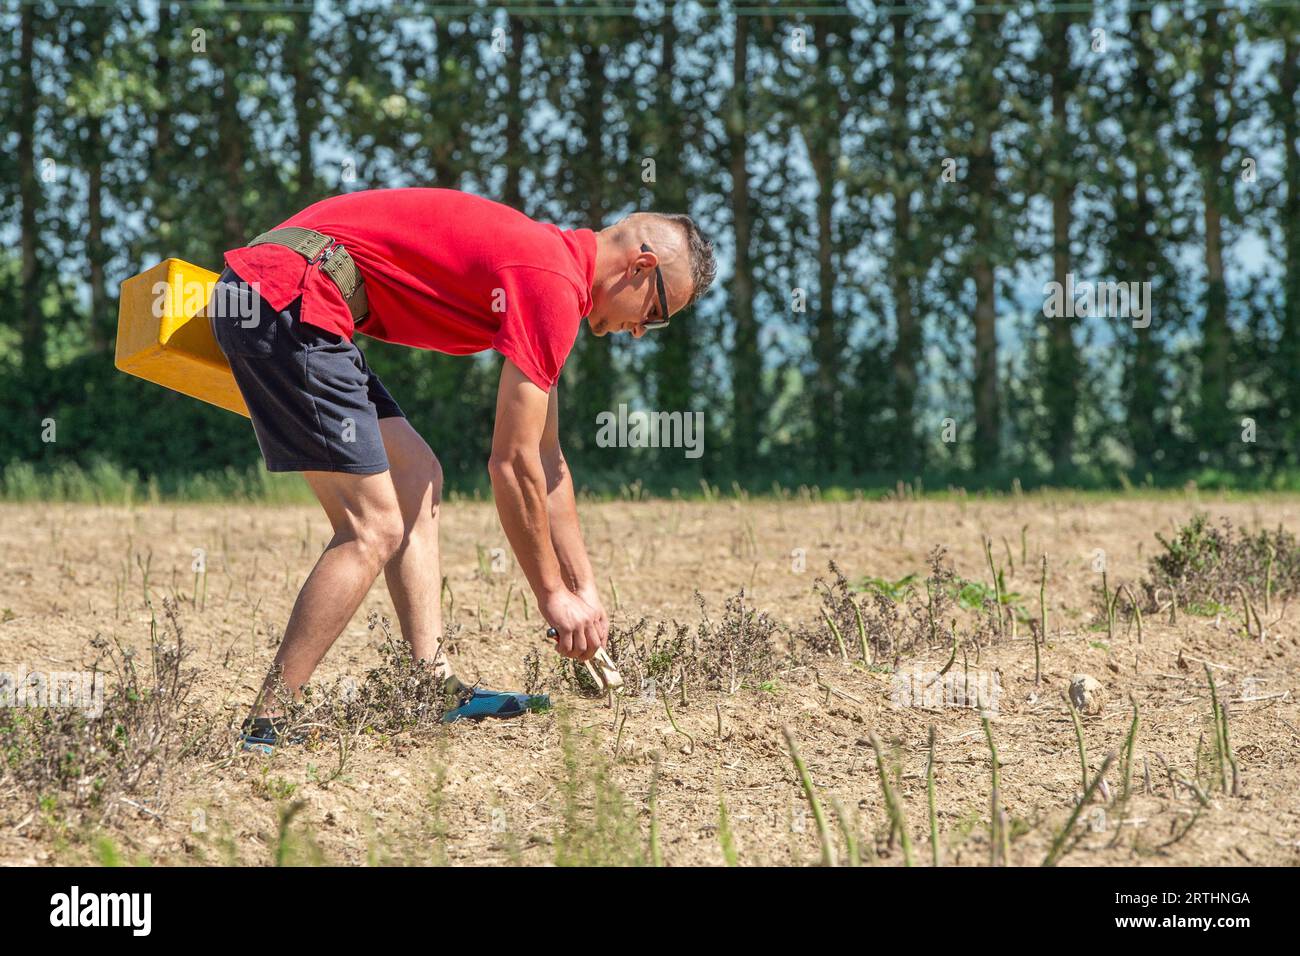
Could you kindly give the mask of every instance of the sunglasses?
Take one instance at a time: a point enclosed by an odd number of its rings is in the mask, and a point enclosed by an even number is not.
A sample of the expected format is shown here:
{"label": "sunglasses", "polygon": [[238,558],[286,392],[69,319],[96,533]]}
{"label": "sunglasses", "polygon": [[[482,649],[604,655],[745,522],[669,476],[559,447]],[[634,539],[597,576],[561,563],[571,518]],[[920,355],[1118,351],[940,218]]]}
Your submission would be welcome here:
{"label": "sunglasses", "polygon": [[[644,322],[643,328],[648,331],[660,330],[668,327],[668,308],[665,285],[661,270],[657,264],[654,270],[657,295],[660,309],[659,318]],[[641,252],[650,252],[654,251],[644,242],[640,247]]]}

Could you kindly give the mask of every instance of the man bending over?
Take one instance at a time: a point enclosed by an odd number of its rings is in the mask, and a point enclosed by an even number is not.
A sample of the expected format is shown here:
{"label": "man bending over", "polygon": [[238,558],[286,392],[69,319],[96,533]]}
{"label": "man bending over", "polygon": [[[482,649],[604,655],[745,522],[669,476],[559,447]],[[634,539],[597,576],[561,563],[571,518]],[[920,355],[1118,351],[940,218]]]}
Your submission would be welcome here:
{"label": "man bending over", "polygon": [[245,747],[268,749],[279,741],[273,687],[297,694],[345,627],[381,570],[413,659],[431,662],[461,699],[446,718],[519,715],[529,707],[527,696],[470,689],[457,681],[443,655],[438,527],[442,476],[438,460],[369,366],[354,340],[357,334],[420,349],[463,355],[494,349],[503,356],[489,469],[500,521],[546,622],[556,630],[559,653],[587,661],[607,640],[608,623],[580,529],[571,478],[559,442],[557,381],[584,317],[596,336],[625,331],[638,339],[703,294],[716,274],[712,247],[688,216],[636,213],[601,231],[559,229],[489,200],[446,189],[395,189],[353,192],[316,203],[242,248],[227,252],[210,310],[212,327],[246,403],[268,471],[301,471],[331,521],[334,534],[299,593],[267,683],[244,730]]}

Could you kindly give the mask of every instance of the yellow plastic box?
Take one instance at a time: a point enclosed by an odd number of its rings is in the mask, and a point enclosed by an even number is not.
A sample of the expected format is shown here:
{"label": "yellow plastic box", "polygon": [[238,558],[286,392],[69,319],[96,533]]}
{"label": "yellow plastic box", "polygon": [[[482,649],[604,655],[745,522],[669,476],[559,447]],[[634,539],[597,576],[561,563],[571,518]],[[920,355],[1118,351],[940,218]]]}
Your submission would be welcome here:
{"label": "yellow plastic box", "polygon": [[175,258],[169,258],[148,270],[124,281],[121,286],[115,363],[118,370],[248,417],[248,410],[238,390],[227,361],[214,338],[205,311],[218,274]]}

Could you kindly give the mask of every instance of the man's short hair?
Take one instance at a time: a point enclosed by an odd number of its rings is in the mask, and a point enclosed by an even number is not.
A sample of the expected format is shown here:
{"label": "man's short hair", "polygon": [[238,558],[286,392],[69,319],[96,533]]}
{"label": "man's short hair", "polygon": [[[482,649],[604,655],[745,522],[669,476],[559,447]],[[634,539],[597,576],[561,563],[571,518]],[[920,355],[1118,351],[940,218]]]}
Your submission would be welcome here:
{"label": "man's short hair", "polygon": [[687,215],[644,212],[637,212],[629,215],[618,224],[620,230],[627,229],[635,233],[638,229],[638,224],[652,221],[682,230],[685,238],[692,289],[690,297],[683,307],[690,306],[705,294],[716,277],[717,266],[712,242],[704,236],[694,221]]}
{"label": "man's short hair", "polygon": [[694,303],[706,293],[716,277],[717,266],[712,242],[704,236],[698,226],[687,214],[655,214],[661,219],[684,229],[689,258],[689,266],[692,285],[692,294],[683,308]]}

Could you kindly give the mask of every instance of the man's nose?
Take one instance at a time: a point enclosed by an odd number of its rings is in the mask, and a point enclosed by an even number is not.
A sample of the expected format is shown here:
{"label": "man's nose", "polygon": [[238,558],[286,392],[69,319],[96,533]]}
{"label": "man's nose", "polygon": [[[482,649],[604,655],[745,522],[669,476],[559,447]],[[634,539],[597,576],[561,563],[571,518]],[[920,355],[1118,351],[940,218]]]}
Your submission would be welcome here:
{"label": "man's nose", "polygon": [[642,338],[646,331],[644,325],[638,324],[632,328],[631,333],[635,339]]}

